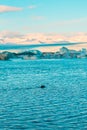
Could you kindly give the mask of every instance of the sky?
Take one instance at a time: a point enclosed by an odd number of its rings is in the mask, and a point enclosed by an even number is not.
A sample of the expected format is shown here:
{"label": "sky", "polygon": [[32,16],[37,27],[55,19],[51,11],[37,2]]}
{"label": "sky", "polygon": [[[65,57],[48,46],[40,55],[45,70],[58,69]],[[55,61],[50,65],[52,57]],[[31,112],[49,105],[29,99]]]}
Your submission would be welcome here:
{"label": "sky", "polygon": [[[13,42],[19,43],[24,41],[24,43],[31,42],[31,41],[35,43],[40,41],[43,42],[50,42],[65,41],[87,41],[87,0],[0,0],[0,36],[1,42],[9,42]],[[24,40],[25,38],[26,42]],[[33,40],[36,39],[36,41]],[[22,37],[21,39],[19,38]]]}

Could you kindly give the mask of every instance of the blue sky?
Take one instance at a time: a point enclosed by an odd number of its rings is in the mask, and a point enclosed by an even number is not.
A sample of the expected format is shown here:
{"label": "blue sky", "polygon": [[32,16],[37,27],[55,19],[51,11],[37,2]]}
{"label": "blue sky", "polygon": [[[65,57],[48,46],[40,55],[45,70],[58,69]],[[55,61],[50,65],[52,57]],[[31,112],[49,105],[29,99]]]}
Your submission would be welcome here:
{"label": "blue sky", "polygon": [[[87,32],[87,0],[0,0],[0,31],[4,31],[4,30],[16,32],[29,33],[61,33],[59,34],[63,33],[82,32]],[[8,11],[8,10],[3,11],[1,7],[1,6],[15,7],[19,9],[20,10],[12,11],[13,10]]]}

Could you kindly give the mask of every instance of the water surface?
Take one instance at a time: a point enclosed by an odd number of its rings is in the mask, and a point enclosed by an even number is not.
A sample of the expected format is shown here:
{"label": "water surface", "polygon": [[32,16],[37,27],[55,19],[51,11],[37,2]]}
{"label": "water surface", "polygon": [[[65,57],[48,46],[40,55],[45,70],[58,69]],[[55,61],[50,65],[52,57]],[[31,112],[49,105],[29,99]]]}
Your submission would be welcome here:
{"label": "water surface", "polygon": [[[87,128],[87,64],[87,59],[61,59],[59,60],[45,60],[23,61],[0,61],[0,130],[86,130]],[[47,86],[43,89],[40,88],[41,84]]]}

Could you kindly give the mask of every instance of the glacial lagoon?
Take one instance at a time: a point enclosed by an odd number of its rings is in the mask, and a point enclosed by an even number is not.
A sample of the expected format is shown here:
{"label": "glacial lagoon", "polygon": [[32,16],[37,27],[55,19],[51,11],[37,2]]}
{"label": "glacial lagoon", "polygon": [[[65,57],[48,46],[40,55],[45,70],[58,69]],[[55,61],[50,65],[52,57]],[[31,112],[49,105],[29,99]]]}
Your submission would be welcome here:
{"label": "glacial lagoon", "polygon": [[[87,59],[52,59],[48,60],[44,59],[46,60],[26,60],[28,61],[22,60],[4,61],[0,61],[0,130],[86,130],[87,128]],[[45,85],[45,88],[41,88],[40,85]]]}

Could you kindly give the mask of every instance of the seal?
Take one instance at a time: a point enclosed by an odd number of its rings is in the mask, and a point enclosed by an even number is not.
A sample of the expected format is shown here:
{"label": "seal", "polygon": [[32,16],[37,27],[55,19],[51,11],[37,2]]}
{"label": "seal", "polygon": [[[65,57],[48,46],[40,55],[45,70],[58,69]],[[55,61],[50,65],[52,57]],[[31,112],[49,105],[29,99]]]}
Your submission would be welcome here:
{"label": "seal", "polygon": [[45,88],[45,85],[41,85],[41,88]]}

